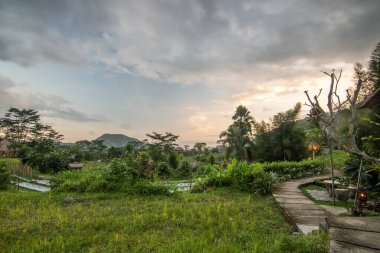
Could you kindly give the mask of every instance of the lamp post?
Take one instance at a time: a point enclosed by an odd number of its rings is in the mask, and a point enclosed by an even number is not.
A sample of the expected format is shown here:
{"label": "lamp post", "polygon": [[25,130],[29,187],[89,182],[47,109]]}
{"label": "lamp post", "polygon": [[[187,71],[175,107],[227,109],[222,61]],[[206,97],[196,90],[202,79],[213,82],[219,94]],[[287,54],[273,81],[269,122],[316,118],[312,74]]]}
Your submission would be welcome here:
{"label": "lamp post", "polygon": [[312,153],[312,160],[316,159],[315,158],[315,152],[319,151],[320,150],[320,146],[319,143],[315,142],[316,141],[311,141],[308,146],[309,151],[313,152]]}

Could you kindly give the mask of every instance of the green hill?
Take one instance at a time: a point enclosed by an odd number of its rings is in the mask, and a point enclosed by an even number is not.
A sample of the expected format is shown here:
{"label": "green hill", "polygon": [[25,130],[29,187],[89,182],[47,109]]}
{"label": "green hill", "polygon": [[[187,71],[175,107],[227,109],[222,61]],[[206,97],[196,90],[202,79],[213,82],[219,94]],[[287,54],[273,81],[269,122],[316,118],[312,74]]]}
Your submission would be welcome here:
{"label": "green hill", "polygon": [[122,147],[129,143],[133,142],[137,142],[140,143],[140,141],[138,139],[126,136],[127,135],[119,134],[103,134],[103,135],[97,138],[96,140],[103,140],[104,145],[108,146],[109,147]]}

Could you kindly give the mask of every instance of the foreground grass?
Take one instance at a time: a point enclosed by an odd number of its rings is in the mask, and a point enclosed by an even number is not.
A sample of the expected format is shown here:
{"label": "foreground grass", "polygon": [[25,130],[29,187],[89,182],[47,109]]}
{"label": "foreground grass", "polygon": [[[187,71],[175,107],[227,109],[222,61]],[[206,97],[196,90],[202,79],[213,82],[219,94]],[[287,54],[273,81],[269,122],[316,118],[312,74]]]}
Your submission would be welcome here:
{"label": "foreground grass", "polygon": [[0,192],[0,248],[2,252],[325,252],[328,239],[325,234],[318,234],[307,237],[303,236],[291,237],[292,228],[285,220],[271,198],[222,189],[217,191],[199,194],[186,193],[175,196],[126,196],[122,194],[98,194],[72,195],[72,199],[62,194],[45,194],[30,192]]}

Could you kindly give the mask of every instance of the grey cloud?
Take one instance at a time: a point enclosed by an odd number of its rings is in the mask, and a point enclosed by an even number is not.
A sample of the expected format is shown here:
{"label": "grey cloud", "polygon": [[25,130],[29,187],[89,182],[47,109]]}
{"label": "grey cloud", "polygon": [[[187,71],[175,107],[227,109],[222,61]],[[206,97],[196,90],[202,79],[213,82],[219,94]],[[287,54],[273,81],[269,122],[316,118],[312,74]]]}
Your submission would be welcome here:
{"label": "grey cloud", "polygon": [[69,102],[60,96],[48,94],[36,93],[32,93],[25,90],[25,88],[20,86],[9,79],[0,75],[0,110],[4,112],[11,107],[28,108],[32,108],[38,110],[41,115],[53,118],[57,118],[79,122],[101,122],[107,120],[104,116],[98,115],[89,115],[69,107]]}
{"label": "grey cloud", "polygon": [[132,126],[128,123],[125,123],[121,124],[121,127],[127,130],[129,130],[131,127]]}
{"label": "grey cloud", "polygon": [[[103,1],[22,1],[2,0],[0,4],[0,22],[5,29],[0,30],[0,59],[26,65],[45,60],[70,64],[80,64],[84,62],[101,63],[117,71],[175,83],[207,83],[217,75],[221,81],[228,73],[268,77],[289,74],[272,66],[281,65],[288,66],[300,59],[307,59],[309,64],[318,70],[323,65],[341,61],[351,62],[366,60],[369,53],[379,39],[380,27],[380,2],[376,0],[365,0],[361,1],[347,0],[331,1],[327,0],[281,1],[218,1],[208,0],[186,1],[123,1],[119,0]],[[269,67],[274,72],[261,74],[255,70],[264,66]]]}

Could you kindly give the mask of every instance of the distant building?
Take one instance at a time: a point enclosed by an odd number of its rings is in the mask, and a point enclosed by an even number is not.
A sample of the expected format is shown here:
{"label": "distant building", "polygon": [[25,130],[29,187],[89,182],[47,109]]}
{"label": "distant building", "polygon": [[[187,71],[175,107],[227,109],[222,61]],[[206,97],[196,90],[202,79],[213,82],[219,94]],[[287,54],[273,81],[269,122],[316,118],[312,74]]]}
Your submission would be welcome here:
{"label": "distant building", "polygon": [[11,152],[9,148],[8,148],[11,143],[7,140],[3,140],[1,141],[0,142],[0,157],[11,157]]}
{"label": "distant building", "polygon": [[78,162],[72,162],[74,163],[69,163],[68,168],[69,166],[69,169],[77,170],[81,170],[83,168],[83,164]]}
{"label": "distant building", "polygon": [[184,151],[184,149],[183,148],[178,146],[178,148],[177,146],[174,150],[179,153],[183,153]]}
{"label": "distant building", "polygon": [[363,102],[359,104],[357,108],[360,109],[368,108],[372,109],[380,107],[380,88],[379,88],[370,96],[364,101]]}

